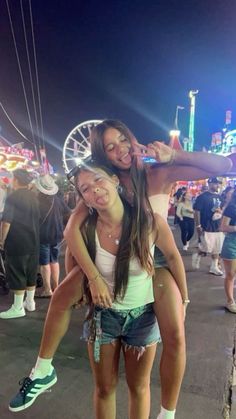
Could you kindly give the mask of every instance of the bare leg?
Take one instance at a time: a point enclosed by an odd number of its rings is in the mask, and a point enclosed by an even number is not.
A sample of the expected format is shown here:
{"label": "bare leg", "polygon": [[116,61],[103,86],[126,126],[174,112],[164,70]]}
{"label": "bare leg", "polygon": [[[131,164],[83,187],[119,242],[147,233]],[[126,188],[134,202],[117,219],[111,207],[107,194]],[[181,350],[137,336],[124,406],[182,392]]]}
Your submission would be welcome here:
{"label": "bare leg", "polygon": [[176,408],[185,368],[186,360],[185,335],[182,299],[176,283],[170,272],[164,268],[158,268],[156,271],[156,276],[153,283],[155,300],[154,307],[160,329],[163,345],[163,349],[160,366],[162,401],[162,406],[168,410],[173,410]]}
{"label": "bare leg", "polygon": [[234,302],[234,280],[236,272],[236,260],[225,260],[224,258],[223,263],[224,261],[225,273],[225,279],[224,283],[225,291],[228,303],[230,303]]}
{"label": "bare leg", "polygon": [[94,399],[94,403],[96,415],[96,419],[116,419],[116,388],[118,380],[118,373],[120,353],[121,344],[119,340],[111,344],[107,344],[101,345],[100,350],[100,362],[98,363],[94,362],[93,349],[93,344],[88,344],[88,349],[90,361],[91,369],[92,369],[95,383]]}
{"label": "bare leg", "polygon": [[150,412],[150,376],[156,352],[156,344],[153,345],[148,347],[147,346],[145,351],[138,361],[138,352],[130,348],[130,350],[124,351],[126,374],[127,383],[129,388],[129,419],[148,419]]}
{"label": "bare leg", "polygon": [[43,280],[43,285],[45,294],[51,294],[52,290],[51,289],[51,269],[50,264],[46,264],[48,265],[42,265],[40,266],[40,270]]}
{"label": "bare leg", "polygon": [[78,266],[76,266],[67,276],[56,289],[51,299],[44,327],[39,354],[40,358],[53,358],[56,351],[61,340],[67,331],[69,325],[71,314],[71,307],[81,299],[83,294],[82,287],[83,275]]}
{"label": "bare leg", "polygon": [[52,287],[53,291],[57,288],[59,281],[59,277],[60,271],[59,264],[57,261],[56,263],[52,263],[50,264],[51,272]]}

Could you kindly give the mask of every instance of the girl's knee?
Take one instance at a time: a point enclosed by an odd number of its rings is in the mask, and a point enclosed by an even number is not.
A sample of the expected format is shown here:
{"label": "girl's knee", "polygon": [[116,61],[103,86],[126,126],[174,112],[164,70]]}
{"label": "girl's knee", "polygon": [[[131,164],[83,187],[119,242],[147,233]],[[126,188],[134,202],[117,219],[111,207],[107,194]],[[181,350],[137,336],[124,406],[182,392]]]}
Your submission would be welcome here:
{"label": "girl's knee", "polygon": [[171,329],[173,330],[168,332],[170,333],[165,333],[162,337],[163,346],[169,351],[174,352],[180,351],[181,350],[185,350],[185,336],[184,329],[180,328],[175,328],[177,329]]}
{"label": "girl's knee", "polygon": [[99,398],[105,399],[113,394],[115,394],[114,393],[116,389],[116,385],[114,384],[101,384],[96,386],[96,393]]}
{"label": "girl's knee", "polygon": [[150,380],[149,380],[147,381],[146,381],[138,383],[136,382],[137,383],[131,382],[133,383],[128,383],[128,387],[131,394],[135,397],[136,397],[140,398],[148,392],[146,391],[150,391]]}

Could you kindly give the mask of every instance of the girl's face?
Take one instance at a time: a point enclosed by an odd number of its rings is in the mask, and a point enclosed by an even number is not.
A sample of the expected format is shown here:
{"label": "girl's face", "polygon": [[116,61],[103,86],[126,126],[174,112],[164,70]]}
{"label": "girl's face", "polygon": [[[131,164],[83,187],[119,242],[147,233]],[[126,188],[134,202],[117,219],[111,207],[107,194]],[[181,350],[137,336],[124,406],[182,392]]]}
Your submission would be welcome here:
{"label": "girl's face", "polygon": [[186,192],[185,196],[185,200],[191,201],[192,200],[192,196],[190,192]]}
{"label": "girl's face", "polygon": [[116,188],[118,184],[118,179],[115,175],[111,177],[107,174],[101,169],[97,169],[93,170],[82,170],[79,174],[77,178],[77,188],[81,194],[84,200],[86,205],[91,207],[97,210],[103,210],[111,208],[119,196]]}
{"label": "girl's face", "polygon": [[114,166],[122,170],[130,169],[132,161],[131,149],[131,145],[129,140],[118,130],[114,128],[109,128],[104,132],[103,142],[105,153],[107,157],[111,162]]}

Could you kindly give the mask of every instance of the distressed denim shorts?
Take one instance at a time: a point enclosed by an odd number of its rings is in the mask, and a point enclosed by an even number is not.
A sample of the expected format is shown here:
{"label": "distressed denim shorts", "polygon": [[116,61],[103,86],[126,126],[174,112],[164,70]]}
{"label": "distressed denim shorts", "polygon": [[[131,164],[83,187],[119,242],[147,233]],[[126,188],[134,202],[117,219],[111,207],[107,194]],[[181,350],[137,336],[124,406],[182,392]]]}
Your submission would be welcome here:
{"label": "distressed denim shorts", "polygon": [[85,322],[84,336],[87,341],[94,344],[94,358],[97,363],[100,359],[100,346],[104,344],[109,344],[119,339],[120,339],[125,349],[135,348],[141,356],[146,347],[161,341],[160,333],[155,314],[151,303],[140,307],[128,310],[124,310],[106,309],[96,306],[94,312],[93,318]]}

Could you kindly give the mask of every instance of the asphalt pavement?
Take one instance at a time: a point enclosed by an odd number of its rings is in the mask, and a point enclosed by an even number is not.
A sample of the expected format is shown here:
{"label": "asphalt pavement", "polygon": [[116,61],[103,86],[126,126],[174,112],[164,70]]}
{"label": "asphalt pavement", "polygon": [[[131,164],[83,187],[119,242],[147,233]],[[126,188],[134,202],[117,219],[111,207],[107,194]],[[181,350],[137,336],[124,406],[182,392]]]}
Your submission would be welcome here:
{"label": "asphalt pavement", "polygon": [[[176,419],[236,419],[236,375],[234,369],[234,357],[236,321],[236,315],[227,312],[224,307],[225,300],[223,285],[224,279],[207,273],[210,262],[208,257],[203,259],[201,269],[195,273],[191,268],[191,256],[193,247],[182,255],[186,267],[189,291],[191,302],[188,308],[186,322],[187,356],[187,365],[177,410]],[[44,419],[94,419],[92,402],[93,382],[88,359],[86,345],[81,339],[84,310],[74,310],[69,330],[62,342],[54,360],[54,365],[58,375],[58,382],[51,390],[42,394],[31,407],[24,411],[17,413],[13,413],[8,410],[8,403],[18,390],[18,381],[28,375],[36,359],[43,325],[49,301],[45,299],[37,299],[37,310],[20,319],[0,320],[0,419],[20,418],[29,419],[37,418]],[[152,398],[150,419],[156,419],[160,404],[160,393],[159,364],[161,349],[160,345],[152,372],[151,387]],[[127,419],[127,390],[123,362],[121,362],[120,373],[120,378],[117,395],[117,419]],[[7,309],[12,302],[12,295],[0,296],[0,311]],[[173,232],[179,244],[179,233],[177,229]]]}

